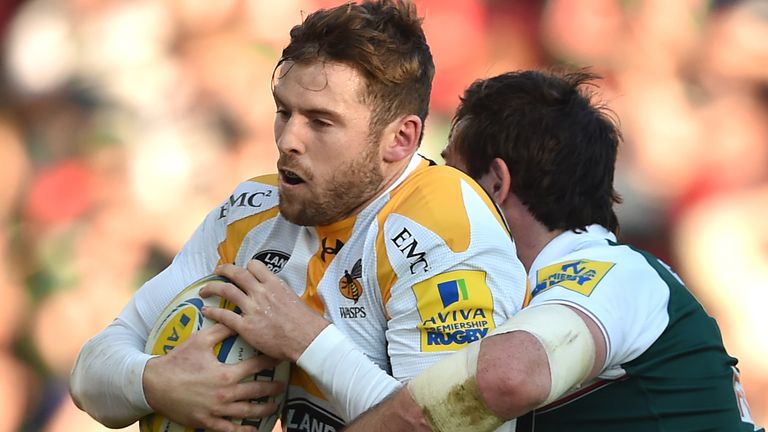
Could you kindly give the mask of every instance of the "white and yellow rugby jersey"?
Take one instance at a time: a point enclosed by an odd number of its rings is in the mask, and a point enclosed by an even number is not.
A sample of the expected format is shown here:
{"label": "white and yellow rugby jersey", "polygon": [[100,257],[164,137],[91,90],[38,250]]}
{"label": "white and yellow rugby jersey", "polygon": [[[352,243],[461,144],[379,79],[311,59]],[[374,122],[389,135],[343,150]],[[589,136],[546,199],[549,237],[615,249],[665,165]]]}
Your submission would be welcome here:
{"label": "white and yellow rugby jersey", "polygon": [[[286,221],[278,211],[277,176],[261,176],[241,184],[224,205],[212,211],[168,269],[144,286],[136,298],[149,327],[165,304],[185,285],[211,272],[219,262],[228,262],[243,266],[251,259],[261,260],[281,277],[304,301],[343,331],[372,361],[401,381],[408,380],[446,354],[480,338],[522,308],[526,298],[526,275],[501,217],[484,191],[461,172],[449,167],[435,166],[416,156],[406,171],[392,187],[357,215],[326,227],[301,227]],[[337,430],[344,424],[341,417],[301,369],[294,367],[282,424],[288,430]]]}

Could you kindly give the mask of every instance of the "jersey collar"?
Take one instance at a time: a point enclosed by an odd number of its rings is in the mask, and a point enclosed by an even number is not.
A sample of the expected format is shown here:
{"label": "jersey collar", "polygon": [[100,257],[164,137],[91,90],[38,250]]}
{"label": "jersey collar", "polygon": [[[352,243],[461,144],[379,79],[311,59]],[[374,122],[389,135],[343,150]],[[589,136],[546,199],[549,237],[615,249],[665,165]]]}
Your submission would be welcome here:
{"label": "jersey collar", "polygon": [[530,277],[535,277],[536,273],[540,268],[556,262],[560,260],[565,256],[575,251],[582,249],[599,242],[604,244],[605,240],[616,241],[615,235],[611,231],[600,225],[594,224],[587,227],[586,231],[581,231],[577,233],[571,230],[565,231],[550,241],[542,250],[534,260],[529,273]]}

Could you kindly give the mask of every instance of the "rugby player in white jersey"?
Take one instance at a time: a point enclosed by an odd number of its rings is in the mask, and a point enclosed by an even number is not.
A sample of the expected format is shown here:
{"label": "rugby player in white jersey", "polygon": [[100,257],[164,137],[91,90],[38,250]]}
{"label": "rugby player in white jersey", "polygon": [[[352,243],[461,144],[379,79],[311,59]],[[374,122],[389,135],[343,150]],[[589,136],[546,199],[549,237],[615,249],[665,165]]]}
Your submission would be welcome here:
{"label": "rugby player in white jersey", "polygon": [[[236,331],[249,342],[255,334],[270,334],[274,341],[298,338],[297,343],[284,343],[272,355],[295,362],[282,421],[287,430],[336,430],[442,357],[480,339],[521,309],[527,297],[525,274],[503,220],[489,196],[471,179],[453,168],[437,166],[416,154],[427,114],[434,66],[414,5],[409,1],[387,0],[352,3],[310,14],[294,29],[274,73],[275,137],[280,156],[277,174],[254,177],[238,186],[231,196],[210,212],[170,266],[142,286],[114,322],[83,346],[71,376],[71,393],[78,406],[109,427],[123,427],[153,412],[191,428],[231,431],[252,431],[252,426],[232,424],[227,418],[255,418],[274,412],[274,405],[250,401],[284,390],[279,384],[241,380],[270,365],[262,356],[234,365],[220,364],[211,353],[212,347]],[[237,284],[211,285],[211,295],[222,289],[243,312],[235,317],[220,309],[205,313],[224,323],[197,332],[164,356],[154,357],[142,352],[147,336],[165,305],[189,284],[215,271]],[[304,351],[311,340],[323,347],[349,341],[364,360],[352,369],[380,378],[356,383],[361,392],[350,398],[316,381],[321,360],[350,364],[342,358]],[[250,289],[274,271],[294,290],[257,295]],[[283,321],[282,334],[253,324],[260,315]],[[289,321],[280,308],[302,311],[320,319]],[[252,301],[279,300],[265,311],[252,308]]]}

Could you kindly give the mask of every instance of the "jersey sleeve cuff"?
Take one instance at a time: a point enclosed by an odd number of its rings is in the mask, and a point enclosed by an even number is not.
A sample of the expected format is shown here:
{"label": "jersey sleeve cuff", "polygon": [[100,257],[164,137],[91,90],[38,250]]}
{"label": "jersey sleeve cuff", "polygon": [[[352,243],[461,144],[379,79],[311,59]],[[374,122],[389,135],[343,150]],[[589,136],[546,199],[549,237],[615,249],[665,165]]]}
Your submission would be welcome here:
{"label": "jersey sleeve cuff", "polygon": [[[333,356],[337,360],[342,357],[345,351],[350,350],[354,348],[341,331],[335,325],[331,324],[324,328],[301,355],[297,360],[297,365],[303,369],[312,376],[320,375],[325,368],[326,361],[333,363]],[[342,350],[337,349],[337,345],[344,344],[349,345]]]}
{"label": "jersey sleeve cuff", "polygon": [[346,421],[355,418],[401,387],[399,382],[376,365],[363,353],[332,323],[318,335],[297,360],[297,364],[310,376],[320,389],[339,410]]}

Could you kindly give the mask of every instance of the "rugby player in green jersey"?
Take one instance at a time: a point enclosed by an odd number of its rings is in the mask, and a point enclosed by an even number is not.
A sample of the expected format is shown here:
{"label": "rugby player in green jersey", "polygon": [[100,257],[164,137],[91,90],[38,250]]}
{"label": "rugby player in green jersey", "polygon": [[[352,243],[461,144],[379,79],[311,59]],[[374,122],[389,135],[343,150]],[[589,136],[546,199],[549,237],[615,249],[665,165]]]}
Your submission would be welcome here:
{"label": "rugby player in green jersey", "polygon": [[348,431],[490,431],[507,419],[517,418],[516,431],[623,432],[700,431],[739,432],[765,431],[753,423],[736,366],[737,360],[726,353],[718,325],[685,286],[682,280],[663,262],[646,252],[617,242],[618,222],[612,206],[620,200],[612,185],[620,133],[606,111],[594,103],[584,88],[597,78],[587,73],[557,74],[529,71],[504,74],[476,82],[466,90],[454,120],[450,141],[443,154],[447,162],[474,177],[502,208],[516,243],[519,256],[527,270],[533,296],[530,305],[485,339],[431,367],[397,394],[361,418]]}

